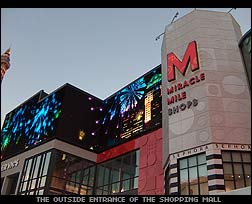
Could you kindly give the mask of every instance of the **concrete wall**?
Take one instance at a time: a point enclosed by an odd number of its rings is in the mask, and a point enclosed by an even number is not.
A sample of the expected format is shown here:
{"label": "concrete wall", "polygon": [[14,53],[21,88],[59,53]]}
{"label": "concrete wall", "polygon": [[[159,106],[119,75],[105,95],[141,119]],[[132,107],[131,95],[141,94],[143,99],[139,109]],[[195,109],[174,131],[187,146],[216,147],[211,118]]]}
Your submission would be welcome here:
{"label": "concrete wall", "polygon": [[[210,143],[226,143],[251,144],[251,101],[248,86],[241,56],[239,51],[238,42],[241,37],[240,27],[229,13],[195,10],[166,27],[162,47],[162,93],[163,97],[162,102],[163,124],[163,166],[167,164],[169,155],[183,150]],[[184,76],[176,70],[176,80],[170,83],[167,79],[167,54],[173,52],[176,56],[182,60],[188,45],[191,41],[196,41],[200,69],[194,72],[192,72],[189,66]],[[205,80],[183,89],[186,93],[186,99],[168,106],[166,89],[178,83],[199,75],[205,73]],[[198,99],[198,105],[185,110],[170,116],[167,109],[193,99]],[[178,91],[175,93],[180,93],[183,91]]]}

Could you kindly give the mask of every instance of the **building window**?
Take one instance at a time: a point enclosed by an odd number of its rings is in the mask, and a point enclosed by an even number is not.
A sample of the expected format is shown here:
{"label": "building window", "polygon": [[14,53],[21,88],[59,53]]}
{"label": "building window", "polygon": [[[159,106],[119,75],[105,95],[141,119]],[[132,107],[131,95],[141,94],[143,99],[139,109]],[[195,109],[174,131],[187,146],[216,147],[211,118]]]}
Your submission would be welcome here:
{"label": "building window", "polygon": [[227,151],[223,151],[222,154],[223,168],[224,172],[225,188],[226,192],[236,189],[242,188],[247,186],[251,186],[251,153],[249,152],[228,151]]}
{"label": "building window", "polygon": [[208,193],[208,181],[207,176],[208,176],[207,172],[206,155],[204,154],[201,154],[190,157],[185,158],[179,160],[179,177],[180,183],[179,188],[181,196],[182,195],[207,195]]}
{"label": "building window", "polygon": [[9,195],[15,194],[17,184],[19,176],[19,173],[14,174],[9,176],[7,176],[8,182],[8,184],[6,194]]}
{"label": "building window", "polygon": [[102,195],[123,194],[127,194],[131,192],[132,195],[133,190],[138,188],[139,165],[139,150],[136,151],[132,152],[125,155],[109,161],[105,162],[101,164],[97,165],[96,184],[96,195]]}
{"label": "building window", "polygon": [[1,190],[3,185],[4,179],[6,177],[1,177]]}
{"label": "building window", "polygon": [[47,177],[48,169],[51,156],[51,152],[45,152],[43,153],[35,156],[26,160],[24,166],[19,190],[19,194],[24,195],[43,195],[44,193],[45,186]]}
{"label": "building window", "polygon": [[95,171],[95,163],[90,161],[76,156],[59,150],[53,150],[53,163],[56,163],[52,168],[52,177],[50,182],[50,186],[49,193],[54,195],[63,194],[69,195],[73,194],[88,195],[92,195],[93,191]]}

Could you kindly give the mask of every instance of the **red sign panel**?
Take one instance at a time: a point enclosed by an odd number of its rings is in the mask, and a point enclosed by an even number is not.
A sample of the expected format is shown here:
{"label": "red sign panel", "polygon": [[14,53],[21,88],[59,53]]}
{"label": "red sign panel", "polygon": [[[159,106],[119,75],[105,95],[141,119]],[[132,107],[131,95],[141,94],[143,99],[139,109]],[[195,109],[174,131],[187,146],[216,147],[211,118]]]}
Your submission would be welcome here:
{"label": "red sign panel", "polygon": [[189,43],[184,55],[183,59],[181,62],[173,52],[169,53],[167,56],[168,82],[170,82],[176,80],[175,71],[175,67],[184,77],[186,72],[186,71],[189,64],[190,64],[191,70],[193,72],[199,69],[198,57],[197,52],[197,48],[196,43],[195,41],[191,41],[193,42]]}

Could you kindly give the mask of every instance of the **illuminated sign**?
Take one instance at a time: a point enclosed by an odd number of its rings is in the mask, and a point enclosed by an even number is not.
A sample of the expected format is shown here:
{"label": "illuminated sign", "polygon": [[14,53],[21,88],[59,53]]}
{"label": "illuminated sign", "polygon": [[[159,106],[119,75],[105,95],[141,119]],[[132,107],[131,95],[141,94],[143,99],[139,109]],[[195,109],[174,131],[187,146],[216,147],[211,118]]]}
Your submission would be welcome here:
{"label": "illuminated sign", "polygon": [[1,165],[1,172],[14,168],[18,166],[19,164],[19,159],[17,159],[13,161],[6,164]]}
{"label": "illuminated sign", "polygon": [[193,42],[189,43],[184,55],[182,62],[178,59],[176,55],[172,52],[167,55],[168,81],[169,82],[171,82],[175,80],[176,79],[175,74],[175,67],[184,77],[186,72],[186,71],[189,64],[190,64],[192,72],[199,69],[199,64],[198,60],[196,43],[195,41],[191,41]]}
{"label": "illuminated sign", "polygon": [[[172,52],[168,53],[167,58],[167,79],[170,85],[167,89],[167,94],[168,96],[167,101],[167,105],[173,105],[177,102],[184,100],[188,97],[187,96],[185,89],[189,87],[197,84],[205,80],[205,74],[203,73],[198,74],[191,77],[187,80],[183,80],[182,82],[175,83],[177,84],[172,83],[170,83],[177,79],[176,78],[175,73],[175,67],[184,77],[189,64],[192,72],[199,70],[199,62],[198,58],[196,42],[194,41],[193,41],[189,43],[184,55],[184,56],[181,62],[176,55]],[[168,114],[170,115],[178,113],[179,111],[183,111],[190,108],[198,105],[198,101],[197,99],[193,99],[172,107],[168,109]]]}

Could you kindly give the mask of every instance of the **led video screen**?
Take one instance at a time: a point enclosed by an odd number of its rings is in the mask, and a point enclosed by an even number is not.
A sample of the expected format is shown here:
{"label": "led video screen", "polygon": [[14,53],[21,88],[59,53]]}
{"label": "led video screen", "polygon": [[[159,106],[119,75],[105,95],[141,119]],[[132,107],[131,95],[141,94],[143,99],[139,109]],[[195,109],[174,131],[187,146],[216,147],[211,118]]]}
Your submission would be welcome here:
{"label": "led video screen", "polygon": [[134,138],[149,130],[159,127],[161,127],[162,108],[161,105],[162,100],[161,97],[161,64],[143,76],[139,78],[104,101],[103,112],[103,116],[101,119],[101,141],[106,147],[110,147],[121,143],[129,139]]}
{"label": "led video screen", "polygon": [[20,152],[34,145],[54,136],[56,124],[61,113],[62,104],[63,96],[63,91],[58,91],[47,96],[42,99],[40,93],[36,95],[12,111],[7,114],[2,128],[1,139],[1,160],[12,155]]}
{"label": "led video screen", "polygon": [[63,110],[61,114],[61,117],[58,123],[58,127],[56,133],[58,139],[63,140],[71,144],[76,145],[89,150],[95,151],[99,151],[100,127],[100,119],[103,109],[103,101],[100,99],[92,95],[69,84],[65,88]]}

